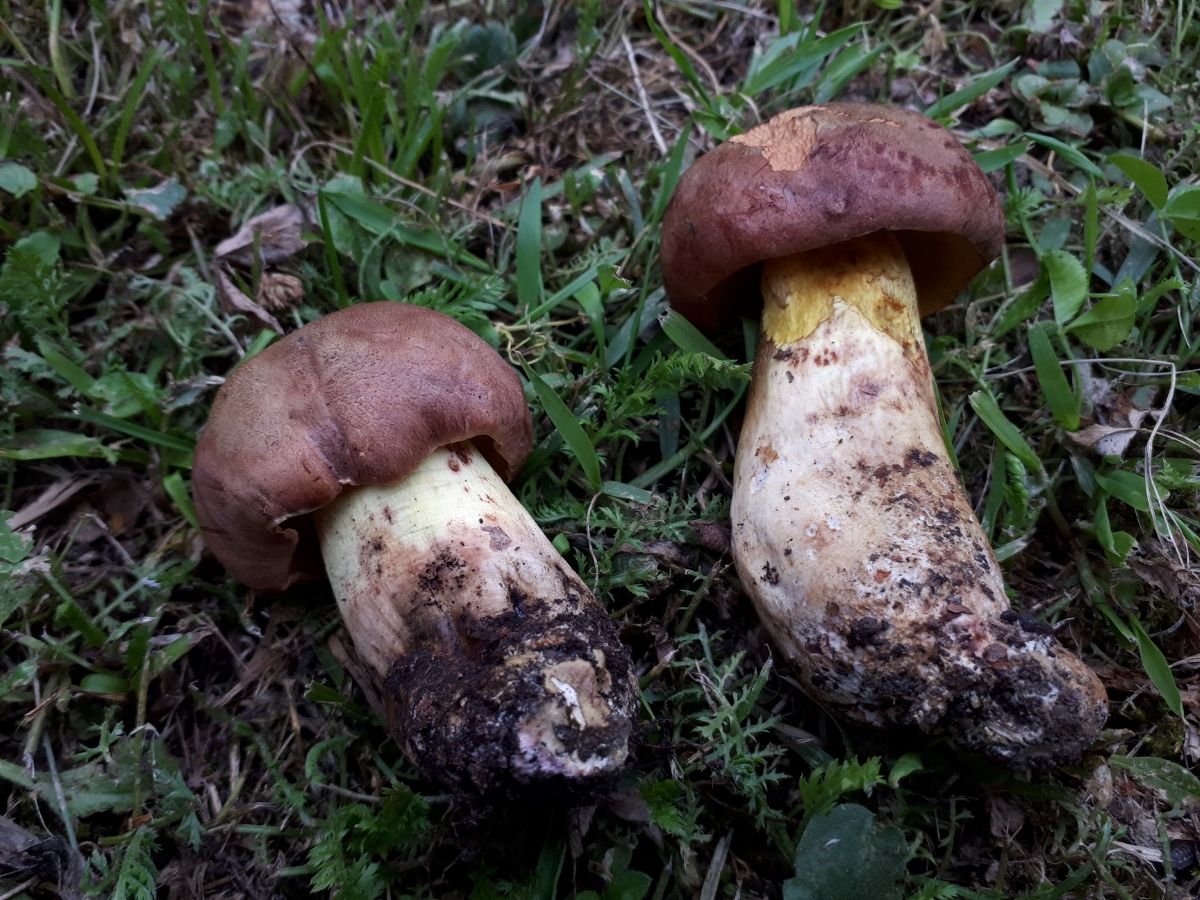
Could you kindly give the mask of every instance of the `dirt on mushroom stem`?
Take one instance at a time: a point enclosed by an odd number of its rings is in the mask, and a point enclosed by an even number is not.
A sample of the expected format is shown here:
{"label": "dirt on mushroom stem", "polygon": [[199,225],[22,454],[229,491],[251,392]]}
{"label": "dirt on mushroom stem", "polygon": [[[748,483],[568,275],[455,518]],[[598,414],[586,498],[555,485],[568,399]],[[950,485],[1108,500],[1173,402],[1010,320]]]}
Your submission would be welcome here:
{"label": "dirt on mushroom stem", "polygon": [[636,706],[636,687],[630,657],[605,612],[494,471],[469,442],[436,450],[407,477],[391,485],[350,489],[316,515],[323,558],[342,615],[360,656],[382,684],[390,726],[412,760],[429,775],[474,795],[501,795],[516,790],[585,791],[621,768],[628,755]]}
{"label": "dirt on mushroom stem", "polygon": [[1056,764],[1076,758],[1096,737],[1106,717],[1105,691],[1094,673],[1055,640],[1049,627],[1033,624],[1010,609],[999,568],[945,451],[920,327],[916,294],[903,251],[893,235],[881,233],[766,263],[763,274],[763,325],[750,396],[737,451],[732,509],[734,557],[742,580],[778,647],[795,663],[809,692],[848,719],[871,725],[914,725],[1016,767]]}

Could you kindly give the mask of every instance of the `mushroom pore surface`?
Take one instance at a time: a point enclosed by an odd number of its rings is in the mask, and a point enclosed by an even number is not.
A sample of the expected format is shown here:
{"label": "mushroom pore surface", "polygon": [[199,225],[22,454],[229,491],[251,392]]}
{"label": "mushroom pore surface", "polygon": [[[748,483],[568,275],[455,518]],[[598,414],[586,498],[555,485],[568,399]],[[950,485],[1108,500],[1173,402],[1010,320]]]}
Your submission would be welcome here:
{"label": "mushroom pore surface", "polygon": [[920,327],[916,292],[904,251],[894,236],[884,232],[768,262],[762,275],[763,325],[746,414],[737,449],[732,510],[734,558],[743,583],[777,645],[796,665],[808,692],[839,714],[867,725],[914,725],[1016,767],[1047,765],[1074,759],[1094,740],[1106,717],[1105,690],[1094,673],[1058,643],[1049,629],[1011,611],[999,568],[945,451]]}

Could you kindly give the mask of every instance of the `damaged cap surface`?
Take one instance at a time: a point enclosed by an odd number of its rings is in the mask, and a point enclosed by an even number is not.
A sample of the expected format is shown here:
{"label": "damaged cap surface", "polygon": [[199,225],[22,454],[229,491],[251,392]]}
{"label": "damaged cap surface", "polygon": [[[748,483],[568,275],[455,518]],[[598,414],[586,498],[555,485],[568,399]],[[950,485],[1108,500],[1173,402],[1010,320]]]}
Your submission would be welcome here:
{"label": "damaged cap surface", "polygon": [[896,231],[912,270],[923,315],[949,304],[974,275],[1001,252],[1005,223],[998,195],[962,144],[944,127],[918,113],[872,104],[836,103],[789,110],[723,144],[698,160],[683,176],[672,197],[662,226],[662,274],[671,305],[701,328],[711,330],[755,309],[747,305],[758,298],[758,263],[880,231]]}
{"label": "damaged cap surface", "polygon": [[532,444],[532,423],[517,374],[486,342],[451,318],[426,308],[383,302],[357,305],[331,314],[292,333],[234,370],[218,393],[195,453],[192,490],[204,541],[235,579],[260,590],[281,590],[299,580],[322,575],[321,558],[309,514],[331,502],[347,487],[385,484],[404,477],[438,446],[472,439],[498,473],[507,480],[520,469]]}

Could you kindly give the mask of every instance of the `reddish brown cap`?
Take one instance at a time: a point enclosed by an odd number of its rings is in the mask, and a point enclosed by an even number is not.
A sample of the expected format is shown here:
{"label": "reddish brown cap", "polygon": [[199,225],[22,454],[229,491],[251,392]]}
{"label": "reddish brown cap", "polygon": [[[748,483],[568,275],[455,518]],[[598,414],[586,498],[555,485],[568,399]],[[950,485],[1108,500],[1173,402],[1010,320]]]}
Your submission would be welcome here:
{"label": "reddish brown cap", "polygon": [[327,316],[292,333],[237,368],[219,390],[196,450],[193,471],[193,497],[203,537],[232,576],[255,589],[281,590],[296,581],[323,574],[311,513],[332,501],[346,486],[386,484],[404,477],[436,447],[471,439],[506,481],[520,469],[533,443],[531,417],[516,373],[490,346],[468,329],[441,313],[415,306],[384,302],[358,305]]}
{"label": "reddish brown cap", "polygon": [[922,313],[933,312],[951,302],[973,276],[999,254],[1004,238],[1004,219],[997,194],[967,151],[948,130],[918,113],[873,104],[841,103],[791,109],[723,144],[697,161],[682,177],[667,208],[662,227],[661,261],[664,284],[673,307],[700,327],[711,330],[729,322],[737,314],[752,314],[761,302],[757,282],[759,262],[809,250],[881,230],[896,232],[912,267]]}

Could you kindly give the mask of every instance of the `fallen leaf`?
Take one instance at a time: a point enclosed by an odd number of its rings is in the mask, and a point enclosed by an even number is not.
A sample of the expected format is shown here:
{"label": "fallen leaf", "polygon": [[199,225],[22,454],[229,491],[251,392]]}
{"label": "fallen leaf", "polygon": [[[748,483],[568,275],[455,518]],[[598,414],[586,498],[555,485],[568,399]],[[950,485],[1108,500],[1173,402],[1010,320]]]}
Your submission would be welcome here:
{"label": "fallen leaf", "polygon": [[702,547],[715,553],[725,554],[729,551],[731,538],[729,526],[721,523],[699,520],[695,520],[689,523],[695,534],[695,542]]}
{"label": "fallen leaf", "polygon": [[298,304],[304,297],[304,285],[300,278],[286,273],[274,272],[265,272],[261,276],[256,293],[257,300],[265,308],[276,311],[288,309]]}
{"label": "fallen leaf", "polygon": [[1100,455],[1122,457],[1138,432],[1137,428],[1094,424],[1075,432],[1067,432],[1066,435],[1069,440]]}
{"label": "fallen leaf", "polygon": [[214,252],[215,258],[247,266],[255,264],[255,246],[257,240],[257,248],[263,262],[272,264],[288,258],[307,246],[301,234],[305,224],[305,215],[300,208],[292,204],[283,204],[249,219],[235,234],[218,244]]}
{"label": "fallen leaf", "polygon": [[649,807],[643,798],[631,788],[618,788],[607,795],[604,799],[607,809],[622,820],[638,824],[647,824],[651,821]]}
{"label": "fallen leaf", "polygon": [[76,476],[58,480],[47,487],[33,500],[14,513],[8,523],[11,528],[17,529],[34,522],[64,503],[85,487],[92,483],[92,478]]}
{"label": "fallen leaf", "polygon": [[242,20],[244,28],[249,31],[257,31],[285,38],[293,38],[304,37],[309,28],[302,13],[303,0],[250,0],[243,8]]}
{"label": "fallen leaf", "polygon": [[0,164],[0,190],[6,191],[15,198],[19,198],[36,189],[38,182],[37,176],[28,168],[18,163],[10,162]]}
{"label": "fallen leaf", "polygon": [[1195,566],[1184,566],[1177,560],[1174,552],[1155,539],[1144,543],[1144,549],[1137,549],[1127,558],[1127,564],[1143,581],[1157,589],[1164,597],[1183,609],[1193,610],[1200,606],[1200,573]]}
{"label": "fallen leaf", "polygon": [[1023,288],[1033,284],[1041,274],[1041,265],[1036,253],[1029,248],[1015,247],[1009,253],[1009,269],[1014,289]]}
{"label": "fallen leaf", "polygon": [[284,333],[283,328],[271,313],[263,309],[241,290],[237,286],[220,266],[216,270],[218,298],[223,311],[230,314],[243,314],[257,321],[264,326],[280,334]]}
{"label": "fallen leaf", "polygon": [[1025,823],[1024,812],[1020,806],[1007,800],[1000,796],[994,795],[989,797],[989,831],[992,836],[1007,842],[1011,840],[1021,829]]}
{"label": "fallen leaf", "polygon": [[39,838],[6,817],[0,816],[0,876],[15,879],[36,879],[38,883],[54,884],[57,888],[58,896],[67,900],[80,900],[83,896],[80,887],[83,870],[83,858],[60,837]]}
{"label": "fallen leaf", "polygon": [[187,191],[177,179],[170,178],[151,188],[126,190],[125,195],[129,204],[142,210],[159,220],[166,220],[187,196]]}

